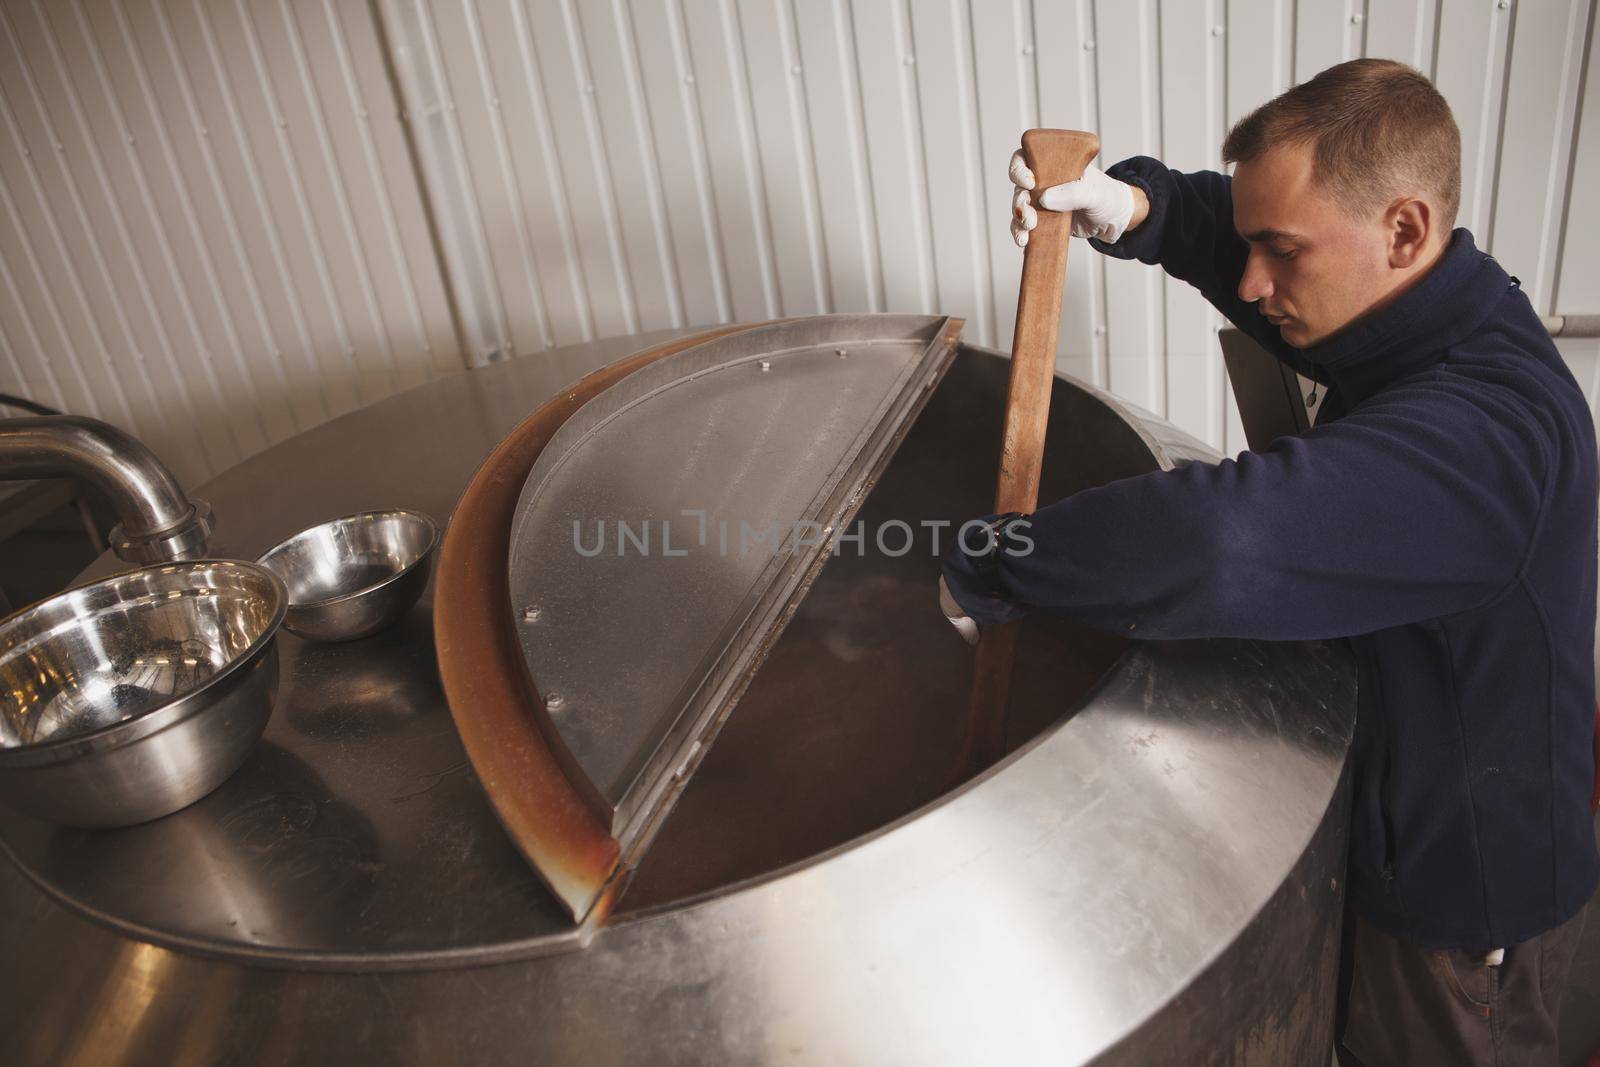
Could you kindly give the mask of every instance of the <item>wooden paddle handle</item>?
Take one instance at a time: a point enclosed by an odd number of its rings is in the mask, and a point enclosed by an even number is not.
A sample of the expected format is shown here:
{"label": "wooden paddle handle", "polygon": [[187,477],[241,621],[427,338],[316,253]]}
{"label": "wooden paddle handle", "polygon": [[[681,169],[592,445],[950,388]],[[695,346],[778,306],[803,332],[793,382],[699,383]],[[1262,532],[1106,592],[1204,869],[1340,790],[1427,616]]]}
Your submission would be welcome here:
{"label": "wooden paddle handle", "polygon": [[[1055,364],[1072,217],[1070,213],[1041,210],[1025,250],[1012,346],[1009,388],[994,511],[1031,513],[1037,506],[1044,443]],[[1079,179],[1100,148],[1097,135],[1079,131],[1032,129],[1021,135],[1024,157],[1035,178],[1034,199],[1045,188]]]}
{"label": "wooden paddle handle", "polygon": [[[1025,249],[1012,347],[1008,395],[994,507],[995,512],[1033,513],[1037,504],[1054,371],[1072,218],[1070,213],[1041,210]],[[1006,711],[1020,623],[1012,623],[984,630],[978,647],[959,777],[966,778],[999,760],[1006,752]],[[1051,186],[1079,179],[1100,148],[1097,135],[1079,131],[1032,129],[1022,134],[1023,155],[1035,178],[1034,197]]]}

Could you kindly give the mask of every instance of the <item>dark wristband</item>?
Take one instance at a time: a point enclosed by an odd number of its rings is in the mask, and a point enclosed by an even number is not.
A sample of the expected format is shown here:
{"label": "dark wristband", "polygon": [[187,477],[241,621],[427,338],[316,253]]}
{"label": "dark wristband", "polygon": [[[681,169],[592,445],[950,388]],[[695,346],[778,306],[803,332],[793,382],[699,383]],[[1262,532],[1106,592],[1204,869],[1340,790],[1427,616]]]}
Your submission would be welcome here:
{"label": "dark wristband", "polygon": [[977,528],[982,531],[983,543],[973,545],[971,534],[975,531],[971,527],[965,528],[961,535],[961,550],[971,558],[975,572],[989,595],[1004,598],[1004,592],[999,579],[999,557],[1002,550],[1009,550],[1012,546],[1011,527],[1024,518],[1020,512],[1008,512]]}

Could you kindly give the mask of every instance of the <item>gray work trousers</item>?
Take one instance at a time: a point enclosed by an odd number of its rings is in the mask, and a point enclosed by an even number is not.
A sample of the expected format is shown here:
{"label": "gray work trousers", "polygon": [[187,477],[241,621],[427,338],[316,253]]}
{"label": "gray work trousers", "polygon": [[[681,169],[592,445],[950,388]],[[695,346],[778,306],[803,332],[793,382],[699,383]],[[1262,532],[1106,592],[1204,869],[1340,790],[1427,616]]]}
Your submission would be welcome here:
{"label": "gray work trousers", "polygon": [[1507,947],[1501,964],[1487,965],[1482,956],[1454,950],[1428,949],[1394,938],[1350,912],[1346,914],[1338,1045],[1340,1067],[1501,1067],[1555,1067],[1558,1063],[1557,1024],[1563,990],[1584,926],[1586,908],[1567,922],[1527,941]]}

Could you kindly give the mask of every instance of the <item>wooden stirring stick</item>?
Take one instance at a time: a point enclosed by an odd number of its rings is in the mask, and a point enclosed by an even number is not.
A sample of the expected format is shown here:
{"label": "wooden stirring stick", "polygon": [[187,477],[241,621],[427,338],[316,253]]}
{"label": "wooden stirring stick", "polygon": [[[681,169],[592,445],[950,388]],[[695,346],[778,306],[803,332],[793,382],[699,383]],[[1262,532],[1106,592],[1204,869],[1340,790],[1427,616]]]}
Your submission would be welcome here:
{"label": "wooden stirring stick", "polygon": [[[994,511],[1032,513],[1037,506],[1072,220],[1071,213],[1041,210],[1025,249],[1011,354],[1010,377]],[[984,629],[978,648],[962,755],[963,779],[1001,759],[1006,750],[1006,710],[1020,622]],[[1023,155],[1035,178],[1034,201],[1045,188],[1078,179],[1099,150],[1098,136],[1082,131],[1030,129],[1022,135]]]}

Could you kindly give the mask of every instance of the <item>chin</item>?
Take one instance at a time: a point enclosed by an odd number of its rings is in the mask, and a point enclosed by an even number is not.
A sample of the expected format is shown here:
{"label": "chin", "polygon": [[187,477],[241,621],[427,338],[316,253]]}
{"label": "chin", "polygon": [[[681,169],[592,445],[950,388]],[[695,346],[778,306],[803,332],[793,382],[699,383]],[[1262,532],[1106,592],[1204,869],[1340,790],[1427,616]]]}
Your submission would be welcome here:
{"label": "chin", "polygon": [[1339,331],[1315,330],[1297,320],[1279,328],[1281,339],[1293,348],[1303,349],[1313,347],[1325,341]]}

